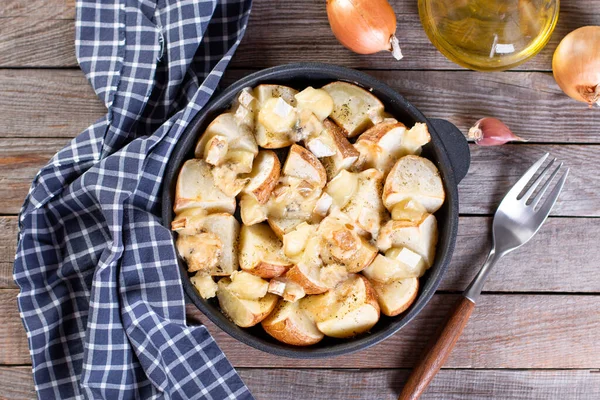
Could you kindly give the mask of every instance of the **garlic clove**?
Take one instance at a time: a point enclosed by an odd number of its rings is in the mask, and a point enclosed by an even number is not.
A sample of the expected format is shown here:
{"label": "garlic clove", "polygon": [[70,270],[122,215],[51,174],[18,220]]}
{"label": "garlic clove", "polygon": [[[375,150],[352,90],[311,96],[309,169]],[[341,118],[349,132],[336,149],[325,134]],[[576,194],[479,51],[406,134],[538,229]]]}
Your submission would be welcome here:
{"label": "garlic clove", "polygon": [[484,146],[492,146],[501,145],[513,141],[519,141],[523,142],[528,140],[523,139],[516,135],[501,121],[495,118],[487,117],[481,119],[475,123],[475,125],[469,129],[467,137],[471,140],[474,140],[477,145]]}

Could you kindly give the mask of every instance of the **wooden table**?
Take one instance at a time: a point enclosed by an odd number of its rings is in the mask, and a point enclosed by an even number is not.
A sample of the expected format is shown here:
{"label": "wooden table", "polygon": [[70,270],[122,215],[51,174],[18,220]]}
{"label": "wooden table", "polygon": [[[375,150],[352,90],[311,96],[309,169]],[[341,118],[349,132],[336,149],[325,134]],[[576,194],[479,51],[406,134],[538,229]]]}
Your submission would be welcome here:
{"label": "wooden table", "polygon": [[[548,151],[571,167],[571,174],[552,216],[538,234],[525,248],[506,257],[491,275],[486,290],[452,356],[424,396],[428,399],[600,399],[600,219],[600,111],[572,101],[558,89],[551,74],[551,57],[561,37],[578,26],[600,24],[600,0],[575,0],[562,3],[560,20],[550,43],[537,57],[513,71],[501,73],[477,73],[461,69],[444,58],[427,40],[418,19],[416,0],[395,0],[392,4],[398,15],[398,34],[406,58],[397,63],[387,54],[360,57],[338,45],[328,28],[324,0],[255,0],[248,30],[224,80],[226,84],[254,69],[295,61],[323,61],[362,69],[392,86],[429,116],[449,119],[464,131],[482,116],[497,116],[530,142],[491,148],[472,147],[471,171],[460,185],[461,220],[455,256],[439,291],[418,318],[405,329],[379,345],[353,355],[318,361],[277,358],[240,344],[209,323],[209,329],[258,399],[394,399],[426,342],[482,262],[488,248],[491,216],[502,196],[529,164]],[[74,51],[74,0],[3,0],[0,9],[0,260],[0,398],[35,398],[26,336],[16,306],[17,289],[11,277],[17,230],[16,215],[36,171],[73,137],[106,112],[77,66]],[[199,312],[189,307],[190,321],[207,321]]]}

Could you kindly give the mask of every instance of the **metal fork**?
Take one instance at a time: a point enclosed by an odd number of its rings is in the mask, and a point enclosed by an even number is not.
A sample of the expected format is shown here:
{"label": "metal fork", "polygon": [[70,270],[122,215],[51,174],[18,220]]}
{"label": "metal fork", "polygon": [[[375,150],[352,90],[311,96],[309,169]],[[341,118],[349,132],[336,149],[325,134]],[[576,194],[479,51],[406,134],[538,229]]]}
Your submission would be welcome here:
{"label": "metal fork", "polygon": [[[558,198],[569,172],[568,167],[553,188],[548,197],[542,203],[542,198],[559,172],[563,164],[561,163],[548,174],[557,160],[552,160],[543,170],[536,179],[531,182],[533,177],[550,155],[547,153],[534,163],[505,196],[495,213],[492,230],[493,244],[487,259],[477,275],[463,293],[454,311],[450,316],[436,341],[432,343],[413,371],[400,395],[398,400],[418,399],[447,359],[464,328],[482,291],[485,281],[491,270],[501,257],[527,243],[537,232],[546,220]],[[543,181],[544,183],[540,190],[535,194],[535,190]],[[529,184],[527,191],[521,197],[520,194]]]}

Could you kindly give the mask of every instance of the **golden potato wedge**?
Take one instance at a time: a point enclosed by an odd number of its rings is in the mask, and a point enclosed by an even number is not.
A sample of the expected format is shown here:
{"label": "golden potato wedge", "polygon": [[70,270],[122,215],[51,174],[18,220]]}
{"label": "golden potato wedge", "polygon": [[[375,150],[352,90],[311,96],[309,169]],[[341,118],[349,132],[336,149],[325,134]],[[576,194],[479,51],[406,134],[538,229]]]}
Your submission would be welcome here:
{"label": "golden potato wedge", "polygon": [[289,302],[296,302],[302,298],[306,296],[304,289],[296,283],[284,277],[277,277],[270,280],[269,283],[268,292],[277,295],[281,297],[285,300]]}
{"label": "golden potato wedge", "polygon": [[282,171],[284,175],[298,178],[307,181],[317,187],[322,189],[327,182],[327,177],[325,169],[321,163],[312,153],[301,146],[293,144],[290,149]]}
{"label": "golden potato wedge", "polygon": [[317,343],[323,339],[324,335],[317,329],[316,325],[299,305],[299,302],[293,303],[280,300],[274,311],[261,323],[265,331],[274,338],[280,341],[291,345],[300,346],[307,346]]}
{"label": "golden potato wedge", "polygon": [[353,274],[338,286],[326,293],[301,300],[301,308],[305,309],[311,318],[316,321],[318,329],[326,335],[338,338],[344,338],[351,337],[369,330],[379,319],[379,305],[374,291],[367,279],[360,275]]}
{"label": "golden potato wedge", "polygon": [[218,135],[211,138],[208,142],[204,151],[203,159],[209,164],[216,166],[223,164],[225,162],[228,150],[228,141],[223,137]]}
{"label": "golden potato wedge", "polygon": [[297,91],[289,87],[278,85],[259,85],[254,90],[254,95],[257,99],[258,103],[258,110],[257,123],[255,129],[255,137],[258,145],[264,148],[271,149],[282,148],[290,145],[295,142],[292,137],[295,133],[295,125],[298,119],[298,114],[294,107],[297,105],[295,97]]}
{"label": "golden potato wedge", "polygon": [[[192,219],[194,230],[194,235],[179,235],[176,245],[180,256],[185,259],[191,272],[199,270],[207,271],[214,276],[226,276],[238,269],[238,238],[240,230],[239,222],[231,214],[223,213],[216,213],[203,216],[187,217],[182,221],[188,221]],[[183,225],[183,229],[192,229],[188,226]]]}
{"label": "golden potato wedge", "polygon": [[305,219],[301,219],[295,218],[290,219],[273,217],[269,217],[267,221],[269,225],[278,238],[282,239],[285,234],[290,232],[296,228],[299,225],[305,221]]}
{"label": "golden potato wedge", "polygon": [[295,95],[297,103],[297,107],[302,110],[306,109],[313,113],[321,120],[323,120],[329,116],[333,110],[334,105],[333,100],[329,94],[324,89],[316,89],[310,86]]}
{"label": "golden potato wedge", "polygon": [[257,199],[260,204],[265,204],[269,198],[280,177],[281,164],[277,156],[273,151],[267,150],[261,150],[255,159],[253,164],[252,171],[249,176],[250,180],[243,190],[243,192],[253,196]]}
{"label": "golden potato wedge", "polygon": [[394,280],[416,277],[421,277],[427,269],[427,265],[422,257],[418,254],[409,249],[404,248],[392,248],[387,251],[385,255],[378,254],[372,263],[361,272],[371,281],[376,281],[382,283],[388,283]]}
{"label": "golden potato wedge", "polygon": [[393,206],[406,199],[411,199],[421,203],[429,213],[433,213],[441,207],[445,198],[445,194],[443,184],[438,170],[434,164],[428,159],[418,156],[409,155],[399,159],[391,170],[386,179],[383,191],[383,201],[386,207],[391,210]]}
{"label": "golden potato wedge", "polygon": [[200,272],[194,275],[190,280],[192,284],[199,294],[203,299],[207,299],[215,297],[218,289],[218,285],[210,275],[203,274]]}
{"label": "golden potato wedge", "polygon": [[268,292],[263,298],[256,300],[248,300],[239,298],[236,294],[228,289],[232,281],[228,278],[222,278],[218,283],[217,297],[222,311],[226,315],[237,325],[241,327],[250,327],[255,325],[267,317],[275,307],[278,301],[278,297]]}
{"label": "golden potato wedge", "polygon": [[242,194],[239,201],[240,213],[243,224],[249,226],[257,224],[266,221],[268,216],[267,211],[267,207],[259,203],[257,199],[251,195],[247,194]]}
{"label": "golden potato wedge", "polygon": [[291,281],[296,283],[301,286],[307,295],[311,295],[325,293],[329,288],[324,283],[320,281],[320,266],[307,264],[300,262],[300,263],[291,268],[284,276]]}
{"label": "golden potato wedge", "polygon": [[228,287],[228,290],[235,294],[238,298],[248,300],[256,300],[264,297],[267,293],[269,285],[269,281],[265,280],[258,276],[249,273],[242,270],[243,271],[234,271],[229,278],[230,278],[231,282]]}
{"label": "golden potato wedge", "polygon": [[411,198],[407,198],[399,202],[394,205],[391,210],[391,215],[393,220],[400,220],[415,221],[423,219],[426,214],[428,213],[426,208],[422,204],[417,201]]}
{"label": "golden potato wedge", "polygon": [[334,106],[331,117],[345,132],[347,137],[353,137],[358,135],[373,125],[383,120],[384,106],[381,101],[368,91],[356,85],[350,83],[337,81],[326,85],[322,89],[329,93],[333,100]]}
{"label": "golden potato wedge", "polygon": [[246,127],[241,127],[238,123],[233,113],[223,113],[215,118],[206,129],[196,144],[195,153],[195,158],[203,158],[209,144],[213,137],[218,136],[227,142],[228,146],[228,151],[244,151],[249,152],[256,156],[258,149],[257,143],[251,130]]}
{"label": "golden potato wedge", "polygon": [[263,278],[271,278],[283,275],[288,269],[292,267],[292,263],[284,255],[281,241],[266,224],[258,224],[250,226],[243,225],[240,234],[240,252],[239,257],[240,267],[245,271]]}
{"label": "golden potato wedge", "polygon": [[406,154],[402,145],[402,139],[406,131],[404,124],[398,122],[396,123],[381,123],[372,127],[360,135],[354,146],[360,154],[357,164],[362,169],[374,168],[386,175],[392,167],[398,158]]}
{"label": "golden potato wedge", "polygon": [[331,156],[322,158],[321,161],[326,171],[329,180],[333,179],[340,171],[348,169],[354,165],[359,158],[360,154],[346,138],[341,129],[329,119],[325,119],[323,122],[323,130],[320,136],[327,145],[332,144],[336,153]]}
{"label": "golden potato wedge", "polygon": [[429,269],[434,260],[438,235],[437,222],[435,216],[431,214],[427,214],[421,221],[405,221],[407,220],[396,221],[392,220],[387,222],[381,230],[377,240],[377,245],[380,250],[385,252],[393,247],[405,247],[421,256]]}
{"label": "golden potato wedge", "polygon": [[226,212],[232,214],[235,212],[236,204],[234,197],[228,196],[219,189],[215,184],[210,167],[205,161],[197,159],[192,159],[185,162],[179,174],[176,185],[174,208],[175,213],[179,213],[185,209],[194,208],[204,208],[208,213],[219,212]]}
{"label": "golden potato wedge", "polygon": [[346,170],[341,170],[336,176],[327,183],[325,190],[333,199],[333,204],[339,208],[342,209],[349,203],[350,199],[354,197],[357,190],[358,189],[359,177],[358,173],[350,172]]}
{"label": "golden potato wedge", "polygon": [[384,315],[391,316],[396,316],[408,309],[412,303],[416,300],[418,294],[419,284],[419,279],[414,277],[412,278],[407,278],[386,283],[373,282],[372,285],[377,297],[381,311]]}
{"label": "golden potato wedge", "polygon": [[378,234],[385,215],[385,208],[381,199],[383,188],[383,174],[379,171],[375,169],[368,169],[357,174],[358,182],[357,188],[353,195],[345,206],[341,209],[358,227],[371,234],[372,237],[376,238]]}
{"label": "golden potato wedge", "polygon": [[309,239],[316,231],[316,227],[305,222],[303,222],[297,226],[291,231],[283,235],[283,252],[289,258],[300,255],[304,252]]}

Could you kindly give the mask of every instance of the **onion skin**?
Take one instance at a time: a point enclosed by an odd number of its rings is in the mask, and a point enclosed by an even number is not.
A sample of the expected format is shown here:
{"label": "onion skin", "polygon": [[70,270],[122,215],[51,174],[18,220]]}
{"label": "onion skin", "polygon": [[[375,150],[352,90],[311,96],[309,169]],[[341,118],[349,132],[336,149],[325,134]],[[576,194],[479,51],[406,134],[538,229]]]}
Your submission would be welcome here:
{"label": "onion skin", "polygon": [[561,89],[569,96],[578,101],[587,103],[591,106],[595,103],[600,104],[600,26],[585,26],[570,33],[562,39],[554,54],[552,65],[554,78]]}
{"label": "onion skin", "polygon": [[327,14],[332,31],[340,43],[347,48],[359,54],[371,54],[385,50],[392,51],[397,60],[402,57],[395,34],[396,28],[396,16],[390,4],[385,0],[327,0]]}
{"label": "onion skin", "polygon": [[504,144],[511,141],[527,141],[515,135],[502,121],[495,118],[488,117],[478,120],[473,127],[469,129],[467,137],[475,141],[476,144],[482,146],[495,146]]}

